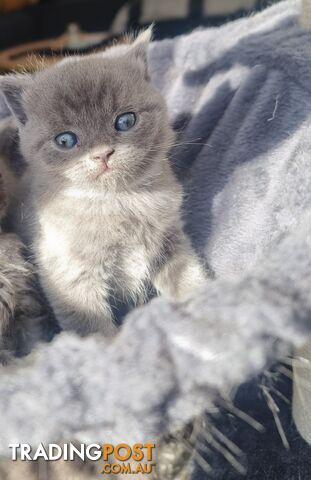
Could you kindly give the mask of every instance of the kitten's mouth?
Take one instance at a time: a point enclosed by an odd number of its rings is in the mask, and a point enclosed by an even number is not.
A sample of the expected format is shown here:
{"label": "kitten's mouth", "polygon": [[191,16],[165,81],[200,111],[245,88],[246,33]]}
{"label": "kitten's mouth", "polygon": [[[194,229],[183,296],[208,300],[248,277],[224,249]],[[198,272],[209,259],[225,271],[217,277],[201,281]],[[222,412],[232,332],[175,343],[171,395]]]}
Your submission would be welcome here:
{"label": "kitten's mouth", "polygon": [[105,162],[101,165],[100,172],[99,172],[96,177],[97,179],[103,176],[104,175],[109,174],[112,170],[111,166],[110,166]]}

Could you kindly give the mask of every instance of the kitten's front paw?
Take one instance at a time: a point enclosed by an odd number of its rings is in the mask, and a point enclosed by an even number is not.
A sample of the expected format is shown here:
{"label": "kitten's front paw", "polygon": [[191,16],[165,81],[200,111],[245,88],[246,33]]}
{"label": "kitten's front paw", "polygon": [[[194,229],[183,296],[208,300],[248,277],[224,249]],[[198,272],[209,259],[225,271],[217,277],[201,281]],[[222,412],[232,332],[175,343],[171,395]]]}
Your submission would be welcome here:
{"label": "kitten's front paw", "polygon": [[70,331],[75,333],[82,337],[97,333],[103,335],[108,338],[114,337],[117,333],[118,328],[110,315],[106,317],[101,315],[95,316],[90,312],[89,314],[77,313],[79,312],[66,313],[62,306],[58,306],[56,310],[54,305],[54,312],[55,314],[61,329],[65,331]]}
{"label": "kitten's front paw", "polygon": [[177,261],[169,263],[157,276],[155,280],[155,286],[160,293],[176,301],[181,302],[186,300],[192,294],[194,290],[199,288],[207,282],[210,277],[195,255],[185,258],[178,258]]}
{"label": "kitten's front paw", "polygon": [[176,299],[179,301],[183,301],[187,299],[193,292],[195,290],[206,284],[209,275],[205,272],[203,267],[195,260],[194,262],[190,262],[181,273],[180,277],[176,280]]}

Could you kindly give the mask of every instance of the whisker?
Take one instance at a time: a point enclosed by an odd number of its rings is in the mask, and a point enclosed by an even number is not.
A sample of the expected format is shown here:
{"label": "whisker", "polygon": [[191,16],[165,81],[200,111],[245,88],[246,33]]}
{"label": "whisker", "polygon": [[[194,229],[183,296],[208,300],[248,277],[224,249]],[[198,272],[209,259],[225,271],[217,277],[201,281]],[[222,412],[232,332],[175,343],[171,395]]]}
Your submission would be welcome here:
{"label": "whisker", "polygon": [[214,146],[208,143],[200,142],[195,142],[189,141],[191,142],[185,142],[177,143],[172,145],[172,148],[180,146],[196,145],[203,146],[207,146],[211,148]]}

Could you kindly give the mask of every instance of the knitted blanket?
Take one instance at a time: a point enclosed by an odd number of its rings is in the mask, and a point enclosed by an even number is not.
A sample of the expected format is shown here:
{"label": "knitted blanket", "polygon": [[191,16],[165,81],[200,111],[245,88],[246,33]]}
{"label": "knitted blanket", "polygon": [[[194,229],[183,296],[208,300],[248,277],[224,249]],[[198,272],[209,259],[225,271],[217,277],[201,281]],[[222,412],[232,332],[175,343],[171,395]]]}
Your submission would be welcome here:
{"label": "knitted blanket", "polygon": [[198,30],[188,35],[153,43],[150,47],[150,68],[153,81],[166,96],[172,122],[179,135],[172,153],[173,166],[185,189],[184,215],[186,231],[203,260],[209,264],[214,277],[206,286],[196,291],[187,302],[177,304],[160,297],[130,313],[118,335],[112,343],[98,336],[81,339],[72,334],[61,333],[51,343],[40,346],[28,362],[12,371],[2,371],[0,381],[0,410],[6,414],[0,417],[0,452],[7,455],[9,443],[37,443],[70,439],[85,442],[115,442],[156,441],[165,434],[176,432],[205,411],[224,403],[223,396],[232,395],[236,388],[291,353],[293,346],[301,346],[311,335],[311,234],[311,130],[310,111],[311,89],[311,32],[298,27],[299,2],[288,0],[252,17],[231,23],[219,28]]}

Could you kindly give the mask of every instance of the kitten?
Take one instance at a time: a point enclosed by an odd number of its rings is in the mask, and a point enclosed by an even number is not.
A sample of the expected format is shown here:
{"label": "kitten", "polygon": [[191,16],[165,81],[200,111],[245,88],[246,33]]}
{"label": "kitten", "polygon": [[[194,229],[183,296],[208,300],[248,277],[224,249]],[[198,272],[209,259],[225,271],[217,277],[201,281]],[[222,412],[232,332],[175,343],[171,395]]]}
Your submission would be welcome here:
{"label": "kitten", "polygon": [[150,29],[140,34],[132,44],[114,46],[104,53],[66,60],[34,75],[5,76],[0,81],[0,87],[18,124],[21,152],[28,163],[29,193],[26,203],[25,217],[29,218],[28,232],[37,264],[42,285],[62,328],[76,331],[82,335],[99,331],[109,336],[115,333],[116,324],[112,305],[114,301],[139,304],[146,300],[147,285],[151,283],[157,292],[178,300],[184,300],[191,290],[205,281],[206,274],[183,231],[181,217],[182,190],[170,167],[168,154],[174,139],[164,99],[150,81],[147,66],[147,50],[151,33]]}

